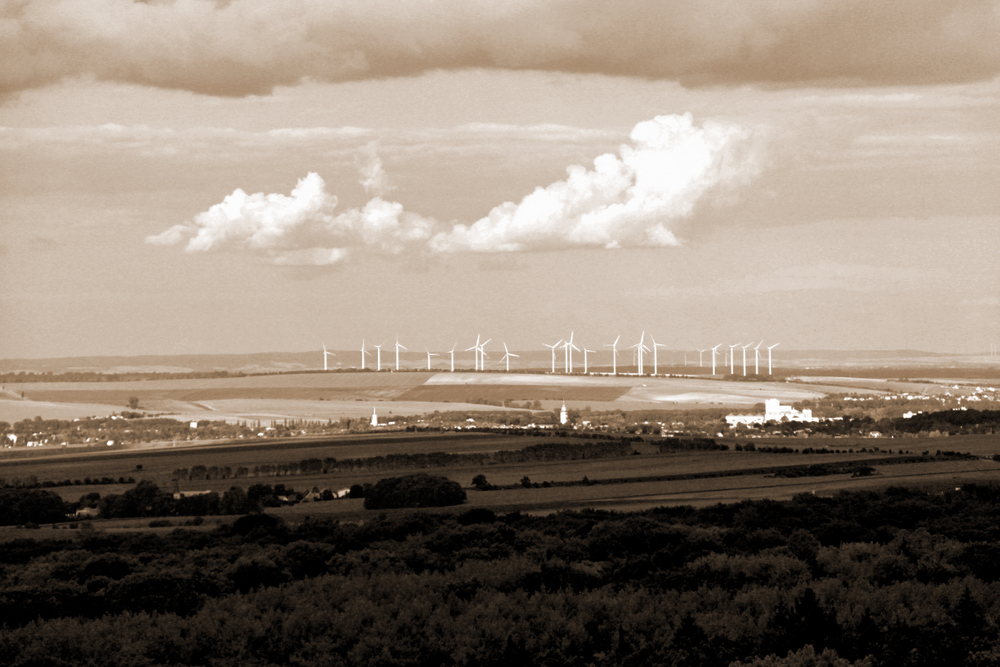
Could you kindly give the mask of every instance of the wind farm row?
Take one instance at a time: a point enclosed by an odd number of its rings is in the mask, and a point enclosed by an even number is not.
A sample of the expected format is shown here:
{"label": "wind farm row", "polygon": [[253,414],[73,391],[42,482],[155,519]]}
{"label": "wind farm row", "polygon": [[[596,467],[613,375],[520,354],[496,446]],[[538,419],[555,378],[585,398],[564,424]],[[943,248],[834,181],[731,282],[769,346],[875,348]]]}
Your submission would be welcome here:
{"label": "wind farm row", "polygon": [[[617,336],[614,341],[601,346],[611,350],[611,370],[593,371],[589,356],[598,352],[585,346],[579,347],[574,343],[575,333],[554,343],[541,343],[551,351],[551,374],[557,374],[557,355],[561,351],[563,355],[562,370],[566,375],[581,372],[580,367],[574,365],[573,351],[583,355],[582,375],[619,375],[618,352],[632,350],[632,364],[637,371],[622,374],[659,376],[659,351],[665,344],[656,342],[651,333],[648,346],[644,330],[639,340],[634,344],[620,348],[621,336]],[[736,362],[737,350],[742,351],[742,375],[748,376],[747,350],[753,350],[753,375],[760,375],[762,349],[767,351],[767,375],[773,375],[773,359],[772,352],[780,343],[764,346],[763,342],[735,343],[727,346],[721,343],[711,347],[695,349],[699,354],[698,367],[705,368],[704,355],[710,351],[711,375],[717,375],[717,360],[720,348],[730,348],[721,352],[723,358],[722,369],[729,365],[729,375],[736,375]],[[449,350],[442,352],[433,352],[426,348],[426,369],[430,371],[435,369],[434,357],[448,356],[446,367],[451,373],[456,371],[456,351],[473,352],[475,372],[487,371],[487,354],[485,346],[492,342],[492,338],[484,339],[480,333],[472,346],[460,349],[457,340]],[[367,370],[370,362],[374,371],[383,372],[382,352],[386,343],[368,344],[365,338],[361,343],[359,370]],[[401,371],[400,351],[409,351],[399,340],[398,336],[386,352],[394,352],[394,364],[387,364],[385,370]],[[503,355],[492,370],[511,371],[510,361],[522,355],[513,353],[503,341]],[[331,370],[329,358],[337,356],[323,343],[323,370]],[[651,373],[646,371],[649,367],[647,355],[652,355]],[[685,352],[685,367],[688,358]]]}

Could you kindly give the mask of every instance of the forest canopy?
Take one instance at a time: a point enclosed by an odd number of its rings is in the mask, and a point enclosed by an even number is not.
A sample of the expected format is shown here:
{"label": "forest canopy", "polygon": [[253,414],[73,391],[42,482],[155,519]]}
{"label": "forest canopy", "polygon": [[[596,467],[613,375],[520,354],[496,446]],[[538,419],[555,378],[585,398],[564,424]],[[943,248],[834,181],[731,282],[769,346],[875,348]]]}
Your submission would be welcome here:
{"label": "forest canopy", "polygon": [[[343,665],[710,665],[948,666],[997,664],[1000,649],[1000,486],[967,485],[938,494],[898,487],[821,497],[806,493],[786,502],[763,500],[700,508],[670,506],[633,514],[591,510],[534,516],[478,508],[373,515],[358,524],[311,518],[292,525],[271,514],[252,513],[210,530],[135,533],[82,531],[72,539],[18,539],[0,543],[0,664]],[[153,487],[143,486],[126,503],[157,501]]]}

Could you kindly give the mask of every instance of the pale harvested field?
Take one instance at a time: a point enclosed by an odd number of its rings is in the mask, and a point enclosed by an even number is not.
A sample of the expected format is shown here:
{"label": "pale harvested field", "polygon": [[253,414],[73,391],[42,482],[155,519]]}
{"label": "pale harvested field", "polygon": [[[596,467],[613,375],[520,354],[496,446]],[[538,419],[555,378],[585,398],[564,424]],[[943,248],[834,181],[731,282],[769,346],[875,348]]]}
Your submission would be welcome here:
{"label": "pale harvested field", "polygon": [[119,412],[124,409],[122,405],[112,405],[96,403],[61,403],[45,401],[21,400],[6,400],[0,399],[0,421],[11,423],[40,416],[46,419],[60,419],[67,420],[92,416],[106,416]]}
{"label": "pale harvested field", "polygon": [[[500,373],[440,373],[429,378],[419,391],[439,386],[490,387],[517,386],[524,399],[534,399],[527,387],[536,386],[548,391],[565,386],[568,400],[570,388],[612,388],[623,391],[615,401],[639,404],[649,404],[642,407],[688,407],[712,405],[751,406],[768,398],[777,398],[785,403],[817,398],[828,393],[843,392],[843,387],[820,384],[765,382],[735,382],[694,377],[674,377],[569,375]],[[548,396],[538,396],[537,400],[545,400]]]}
{"label": "pale harvested field", "polygon": [[432,385],[428,384],[410,389],[399,396],[397,400],[405,400],[441,402],[455,402],[476,400],[503,401],[554,401],[613,402],[628,391],[628,387],[620,386],[555,385],[543,385],[487,384],[475,383],[467,385]]}

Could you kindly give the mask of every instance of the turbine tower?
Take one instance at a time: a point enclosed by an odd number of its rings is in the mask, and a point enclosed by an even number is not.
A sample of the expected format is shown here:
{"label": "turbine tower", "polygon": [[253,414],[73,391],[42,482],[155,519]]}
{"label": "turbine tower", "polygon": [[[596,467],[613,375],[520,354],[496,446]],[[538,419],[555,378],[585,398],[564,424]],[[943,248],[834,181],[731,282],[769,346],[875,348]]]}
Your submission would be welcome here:
{"label": "turbine tower", "polygon": [[457,346],[457,340],[448,354],[450,354],[450,372],[454,372],[455,369],[454,364],[454,356],[455,350]]}
{"label": "turbine tower", "polygon": [[696,349],[699,353],[699,367],[703,367],[703,360],[702,353],[707,350],[702,349]]}
{"label": "turbine tower", "polygon": [[481,335],[477,334],[477,339],[475,344],[471,347],[466,349],[465,351],[474,351],[475,359],[474,365],[475,367],[475,371],[479,371],[479,353],[480,349],[479,344]]}
{"label": "turbine tower", "polygon": [[324,356],[323,361],[324,367],[324,371],[328,371],[328,356],[337,356],[333,353],[328,351],[324,342],[323,346],[323,350]]}
{"label": "turbine tower", "polygon": [[565,352],[565,370],[566,374],[572,374],[572,350],[580,350],[573,343],[574,332],[571,331],[571,336],[569,340],[564,342],[563,345]]}
{"label": "turbine tower", "polygon": [[616,366],[617,344],[620,339],[620,334],[612,344],[605,344],[604,346],[608,347],[612,347],[613,355],[613,375],[615,376],[617,375]]}
{"label": "turbine tower", "polygon": [[377,351],[377,371],[381,371],[381,363],[380,358],[381,348],[382,344],[373,345],[373,347],[375,347]]}
{"label": "turbine tower", "polygon": [[407,349],[399,343],[397,334],[395,345],[395,369],[397,373],[399,370],[399,353],[400,349],[407,350]]}
{"label": "turbine tower", "polygon": [[480,361],[480,370],[485,371],[485,361],[487,356],[483,347],[493,339],[488,339],[482,343],[478,346]]}
{"label": "turbine tower", "polygon": [[751,342],[746,345],[742,347],[743,353],[743,376],[746,377],[746,349],[754,344]]}
{"label": "turbine tower", "polygon": [[729,345],[730,350],[729,353],[729,359],[731,370],[731,375],[735,375],[735,359],[734,348],[742,345],[740,343],[739,343]]}
{"label": "turbine tower", "polygon": [[552,360],[551,373],[554,374],[555,372],[555,366],[556,348],[562,345],[564,341],[561,340],[554,344],[542,344],[547,347],[550,347],[552,354]]}
{"label": "turbine tower", "polygon": [[509,372],[509,365],[510,357],[514,357],[516,358],[520,356],[509,352],[505,342],[504,345],[505,354],[501,361],[506,361],[506,372],[510,373]]}
{"label": "turbine tower", "polygon": [[666,345],[657,343],[651,333],[652,350],[654,358],[654,367],[653,376],[659,375],[658,374],[657,347],[666,347]]}
{"label": "turbine tower", "polygon": [[636,348],[637,360],[637,365],[638,375],[643,375],[643,351],[650,351],[644,344],[644,330],[639,342],[631,347]]}
{"label": "turbine tower", "polygon": [[588,373],[588,360],[587,353],[595,353],[595,351],[589,350],[586,347],[582,349],[584,356],[584,374],[587,375]]}
{"label": "turbine tower", "polygon": [[719,344],[711,348],[712,354],[712,376],[716,375],[716,357],[718,348],[723,344]]}
{"label": "turbine tower", "polygon": [[427,353],[427,367],[428,371],[431,370],[431,357],[434,356],[439,356],[439,354],[435,353],[431,353],[430,354],[429,349],[425,348],[425,349]]}
{"label": "turbine tower", "polygon": [[771,350],[776,347],[781,343],[777,343],[773,345],[768,347],[767,346],[768,354],[768,372],[769,376],[772,375],[772,363]]}
{"label": "turbine tower", "polygon": [[759,350],[764,341],[763,340],[754,348],[755,352],[755,375],[759,376],[759,360],[760,354]]}
{"label": "turbine tower", "polygon": [[365,354],[371,355],[367,352],[364,339],[361,348],[361,365],[360,370],[365,370]]}

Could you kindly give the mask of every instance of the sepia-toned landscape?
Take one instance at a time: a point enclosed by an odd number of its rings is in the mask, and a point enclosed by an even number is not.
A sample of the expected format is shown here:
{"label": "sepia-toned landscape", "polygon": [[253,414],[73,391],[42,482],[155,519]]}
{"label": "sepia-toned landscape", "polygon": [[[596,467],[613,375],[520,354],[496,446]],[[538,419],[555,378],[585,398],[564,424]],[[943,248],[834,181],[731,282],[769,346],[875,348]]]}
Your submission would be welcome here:
{"label": "sepia-toned landscape", "polygon": [[533,667],[960,667],[1000,663],[1000,0],[598,2],[453,0],[0,0],[0,664],[18,667]]}

